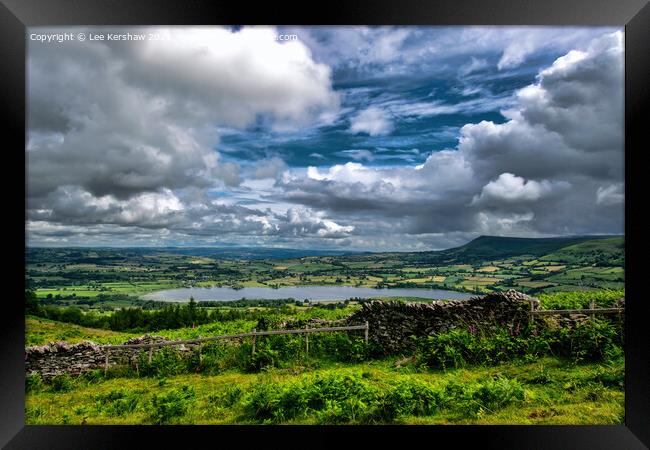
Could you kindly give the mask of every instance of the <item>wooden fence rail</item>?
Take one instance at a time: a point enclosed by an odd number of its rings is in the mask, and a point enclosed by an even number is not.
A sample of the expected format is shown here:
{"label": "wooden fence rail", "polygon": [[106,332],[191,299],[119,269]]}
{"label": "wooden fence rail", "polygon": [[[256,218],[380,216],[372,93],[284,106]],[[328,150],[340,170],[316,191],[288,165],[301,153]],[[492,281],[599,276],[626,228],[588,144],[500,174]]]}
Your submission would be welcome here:
{"label": "wooden fence rail", "polygon": [[532,315],[542,315],[565,314],[583,314],[587,315],[600,314],[619,314],[624,313],[625,308],[592,308],[588,309],[577,309],[555,310],[531,310],[530,313]]}
{"label": "wooden fence rail", "polygon": [[[109,354],[111,349],[140,348],[149,348],[148,357],[149,362],[151,364],[153,347],[158,347],[188,344],[199,344],[212,341],[227,339],[235,339],[239,338],[252,337],[252,353],[255,354],[256,337],[261,336],[291,334],[305,334],[306,342],[306,353],[308,354],[309,348],[308,333],[330,332],[358,330],[364,330],[364,336],[366,345],[368,344],[369,334],[369,325],[367,321],[364,325],[359,325],[335,327],[308,328],[302,329],[282,330],[260,331],[253,330],[252,332],[192,339],[171,341],[163,341],[138,344],[104,345],[98,346],[102,349],[106,350],[104,369],[106,375],[109,364]],[[136,371],[138,371],[138,367],[136,362]]]}
{"label": "wooden fence rail", "polygon": [[303,334],[325,332],[345,331],[352,330],[365,330],[365,340],[368,344],[368,332],[369,326],[367,322],[363,325],[335,327],[310,328],[302,329],[282,330],[258,331],[229,335],[223,335],[204,338],[200,338],[184,340],[169,341],[165,341],[137,344],[103,345],[98,347],[107,350],[113,349],[134,348],[148,348],[188,344],[196,344],[204,342],[214,341],[224,339],[232,339],[271,335],[294,334]]}

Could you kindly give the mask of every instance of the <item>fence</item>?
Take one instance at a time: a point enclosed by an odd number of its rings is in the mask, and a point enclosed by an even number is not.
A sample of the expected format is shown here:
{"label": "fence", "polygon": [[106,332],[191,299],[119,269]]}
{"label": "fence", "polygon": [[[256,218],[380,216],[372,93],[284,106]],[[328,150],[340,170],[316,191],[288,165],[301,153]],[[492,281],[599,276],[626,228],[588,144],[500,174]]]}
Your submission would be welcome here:
{"label": "fence", "polygon": [[256,331],[256,329],[249,333],[234,334],[184,340],[168,341],[134,344],[108,345],[101,345],[100,348],[106,350],[104,373],[108,370],[110,350],[130,348],[149,348],[148,359],[151,363],[153,348],[156,347],[171,346],[189,344],[199,344],[212,341],[227,339],[236,339],[249,337],[253,337],[252,346],[252,353],[255,353],[256,337],[261,336],[289,334],[305,334],[306,353],[309,353],[309,345],[308,334],[313,333],[343,331],[364,330],[365,343],[368,344],[369,334],[369,325],[367,321],[364,325],[360,325],[333,327],[307,328],[307,326],[303,329]]}
{"label": "fence", "polygon": [[590,302],[589,308],[585,309],[575,309],[553,310],[537,310],[533,309],[533,305],[531,303],[530,320],[533,320],[536,315],[544,316],[553,315],[576,314],[584,314],[593,317],[597,314],[624,314],[625,308],[595,308],[595,303],[592,299]]}

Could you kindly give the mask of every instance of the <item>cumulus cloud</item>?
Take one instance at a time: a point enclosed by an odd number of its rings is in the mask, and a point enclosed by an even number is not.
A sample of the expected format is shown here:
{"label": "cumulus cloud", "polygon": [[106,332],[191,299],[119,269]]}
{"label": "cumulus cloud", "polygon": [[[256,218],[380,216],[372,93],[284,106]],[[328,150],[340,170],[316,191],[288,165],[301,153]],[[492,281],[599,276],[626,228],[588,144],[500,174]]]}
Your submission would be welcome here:
{"label": "cumulus cloud", "polygon": [[338,106],[338,97],[331,89],[331,71],[327,65],[314,63],[309,49],[299,41],[275,41],[276,30],[271,27],[246,27],[236,32],[217,27],[202,27],[180,28],[172,27],[149,31],[161,35],[161,40],[146,41],[146,45],[128,46],[123,49],[130,55],[129,61],[135,59],[139,64],[130,64],[124,68],[126,78],[143,89],[159,94],[164,93],[169,94],[176,105],[185,105],[198,109],[197,113],[213,114],[221,122],[240,127],[246,126],[260,113],[269,113],[279,120],[285,119],[299,124],[313,118],[314,113]]}
{"label": "cumulus cloud", "polygon": [[[539,73],[536,82],[518,91],[513,106],[503,112],[506,122],[483,121],[461,127],[458,148],[432,153],[423,164],[413,167],[373,167],[354,162],[322,169],[310,167],[303,176],[296,174],[284,177],[277,182],[284,191],[283,199],[332,212],[355,221],[357,231],[364,229],[364,223],[382,220],[392,223],[395,233],[438,233],[443,232],[515,234],[532,236],[566,234],[583,234],[622,231],[623,212],[621,208],[604,215],[598,207],[622,202],[623,144],[622,79],[623,75],[622,32],[601,36],[582,49],[570,52]],[[609,179],[613,186],[598,187]]]}
{"label": "cumulus cloud", "polygon": [[[275,42],[273,28],[230,30],[214,27],[189,29],[169,28],[159,30],[172,44],[150,41],[137,44],[75,42],[55,48],[30,44],[28,140],[28,232],[37,243],[127,242],[151,245],[167,242],[236,242],[319,246],[321,242],[367,249],[424,249],[462,243],[480,233],[534,236],[623,232],[623,35],[619,31],[588,40],[596,31],[570,31],[552,45],[568,47],[565,54],[538,72],[534,82],[511,95],[495,97],[464,83],[498,60],[502,71],[523,64],[554,32],[540,29],[503,32],[473,26],[460,32],[447,29],[429,43],[426,30],[358,27],[341,29],[338,35],[326,30],[301,35],[301,41]],[[361,87],[357,94],[368,97],[360,110],[339,108],[339,98],[333,87],[331,65],[343,73],[358,62],[378,76],[410,74],[410,70],[430,70],[459,55],[453,73],[463,78],[456,92],[469,97],[455,103],[425,95],[410,102]],[[275,136],[291,130],[317,129],[320,125],[338,130],[349,139],[336,148],[321,145],[301,147],[304,166],[291,166],[263,141],[254,143],[262,155],[255,165],[218,153],[222,130],[262,129]],[[493,111],[496,104],[502,109],[503,120],[481,120],[453,127],[459,142],[443,150],[407,143],[400,149],[392,135],[394,128],[424,117]],[[406,157],[397,165],[387,166],[383,146]],[[353,159],[345,164],[324,165],[331,156]],[[498,55],[474,57],[472,46]],[[406,165],[413,154],[427,159]],[[338,47],[347,35],[348,47]]]}
{"label": "cumulus cloud", "polygon": [[390,115],[384,110],[374,106],[370,106],[351,119],[350,131],[353,133],[366,133],[371,136],[388,135],[393,129],[393,124]]}
{"label": "cumulus cloud", "polygon": [[[333,90],[330,68],[314,61],[308,48],[298,41],[280,42],[274,39],[276,32],[272,27],[245,28],[237,32],[217,27],[172,27],[145,30],[160,35],[162,40],[149,40],[132,44],[121,42],[71,42],[54,47],[30,41],[28,68],[28,102],[27,186],[29,214],[39,221],[46,220],[62,224],[107,224],[126,227],[175,227],[201,232],[202,226],[189,227],[184,221],[197,211],[186,210],[177,193],[185,189],[231,188],[242,184],[242,167],[235,162],[224,162],[215,147],[219,142],[219,127],[245,128],[262,116],[273,126],[304,126],[336,112],[340,100]],[[258,178],[274,177],[287,167],[279,158],[270,158],[257,167],[252,175]],[[242,230],[264,228],[254,214],[244,216]],[[228,225],[238,225],[232,216],[221,221]],[[218,217],[206,216],[200,219],[220,223]]]}
{"label": "cumulus cloud", "polygon": [[534,213],[530,211],[523,213],[510,213],[504,214],[494,213],[490,211],[480,211],[477,216],[478,226],[477,233],[488,235],[505,235],[520,234],[525,230],[529,236],[535,234],[532,222],[535,217]]}
{"label": "cumulus cloud", "polygon": [[354,230],[354,226],[342,226],[331,220],[324,217],[324,213],[302,208],[289,208],[286,214],[286,220],[280,227],[280,231],[288,232],[296,236],[305,236],[314,235],[324,238],[340,238],[347,237]]}
{"label": "cumulus cloud", "polygon": [[623,176],[623,60],[622,33],[618,32],[596,39],[585,51],[573,51],[555,61],[552,66],[538,74],[538,82],[517,92],[518,106],[504,113],[509,120],[502,124],[486,121],[462,126],[458,149],[476,162],[478,167],[517,174],[529,178],[576,174],[620,180]]}
{"label": "cumulus cloud", "polygon": [[175,194],[170,189],[164,189],[159,192],[153,192],[141,193],[126,200],[121,200],[111,195],[105,195],[97,197],[77,186],[61,186],[49,194],[47,201],[43,205],[46,209],[37,209],[31,216],[35,218],[46,218],[56,222],[80,224],[96,224],[139,225],[154,228],[168,226],[176,220],[178,212],[183,210],[183,205]]}
{"label": "cumulus cloud", "polygon": [[282,173],[288,169],[288,167],[284,161],[280,158],[276,157],[272,157],[264,160],[257,161],[255,164],[254,178],[260,179],[271,178],[276,178]]}
{"label": "cumulus cloud", "polygon": [[571,186],[566,182],[551,182],[547,180],[536,181],[534,180],[527,180],[510,173],[503,173],[495,180],[491,181],[482,188],[480,195],[475,196],[473,200],[473,204],[485,204],[491,201],[496,202],[529,202],[536,201],[554,191],[552,190]]}
{"label": "cumulus cloud", "polygon": [[624,189],[622,183],[618,183],[603,187],[598,187],[596,194],[596,203],[600,205],[619,205],[624,203]]}
{"label": "cumulus cloud", "polygon": [[274,39],[275,30],[267,27],[245,28],[236,33],[224,28],[212,27],[173,28],[146,30],[159,34],[164,40],[150,40],[131,45],[120,42],[74,42],[54,48],[31,41],[28,83],[29,97],[28,189],[30,197],[44,196],[61,185],[78,185],[96,195],[113,195],[124,198],[140,193],[166,188],[173,189],[189,186],[208,187],[221,183],[227,186],[236,186],[241,182],[239,165],[233,163],[223,163],[214,148],[219,139],[217,125],[226,125],[240,128],[250,125],[259,115],[266,115],[279,124],[290,122],[296,126],[319,119],[321,113],[338,108],[338,95],[332,91],[330,68],[313,62],[309,49],[297,41],[282,43]]}

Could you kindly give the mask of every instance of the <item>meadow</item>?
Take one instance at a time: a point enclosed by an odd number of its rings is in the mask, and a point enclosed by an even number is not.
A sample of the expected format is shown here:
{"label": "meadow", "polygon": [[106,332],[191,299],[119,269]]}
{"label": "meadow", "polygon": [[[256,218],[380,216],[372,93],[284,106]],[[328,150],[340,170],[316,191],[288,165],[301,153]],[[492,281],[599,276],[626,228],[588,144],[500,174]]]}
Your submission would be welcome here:
{"label": "meadow", "polygon": [[[305,285],[333,285],[381,288],[420,288],[443,289],[480,294],[510,288],[534,295],[547,292],[586,291],[624,288],[624,237],[592,239],[560,239],[550,242],[535,239],[511,242],[506,238],[482,237],[462,247],[439,252],[355,254],[336,256],[310,256],[285,259],[224,259],[212,256],[198,256],[174,250],[114,249],[29,249],[27,261],[27,285],[38,297],[59,305],[77,304],[91,306],[93,298],[111,299],[113,306],[135,305],[130,297],[139,297],[146,293],[181,287],[275,287]],[[123,295],[122,303],[115,303],[113,299]]]}
{"label": "meadow", "polygon": [[[45,380],[35,374],[27,377],[26,421],[31,424],[467,424],[621,424],[624,417],[624,371],[622,322],[594,318],[573,329],[565,329],[549,318],[516,334],[507,329],[487,332],[459,330],[414,339],[412,351],[389,355],[373,344],[366,345],[360,333],[323,333],[310,336],[309,353],[305,352],[304,337],[297,335],[259,337],[253,354],[250,339],[204,345],[200,351],[184,355],[170,347],[155,353],[150,363],[142,351],[137,369],[132,366],[113,366],[105,373],[100,369],[75,378],[64,375]],[[264,307],[239,306],[213,307],[213,312],[225,308],[238,311],[247,317],[218,320],[201,325],[160,330],[154,333],[172,340],[276,328],[281,321],[300,328],[311,319],[334,320],[348,316],[360,307],[354,302],[325,305],[280,305]],[[114,344],[142,334],[141,328],[123,332],[84,327],[34,316],[27,316],[27,343],[40,344],[60,339],[72,343],[88,339],[98,343]],[[542,295],[542,307],[550,309],[579,305],[593,300],[583,292]],[[594,294],[598,306],[610,306],[624,291],[601,291]]]}
{"label": "meadow", "polygon": [[112,374],[105,378],[101,374],[36,386],[28,392],[26,404],[26,424],[37,424],[353,424],[357,423],[428,424],[622,424],[624,417],[623,367],[619,364],[573,364],[553,358],[543,358],[534,362],[428,372],[394,358],[349,365],[341,363],[302,363],[290,368],[273,368],[256,375],[233,370],[214,375],[190,373],[157,377],[128,377]]}
{"label": "meadow", "polygon": [[[202,345],[200,351],[181,352],[172,347],[155,352],[150,362],[142,351],[136,364],[93,370],[78,377],[63,375],[45,379],[33,374],[26,377],[26,424],[620,424],[624,422],[624,338],[621,316],[598,316],[569,327],[555,316],[544,316],[521,330],[499,328],[488,330],[456,329],[430,336],[413,337],[405,351],[391,355],[372,341],[366,345],[362,332],[312,334],[307,352],[303,335],[258,336],[254,353],[250,338]],[[186,249],[29,249],[27,258],[26,345],[42,345],[59,340],[73,344],[87,339],[99,344],[120,344],[131,338],[149,334],[175,340],[283,328],[297,328],[344,319],[360,309],[367,299],[315,302],[292,299],[184,302],[178,303],[143,300],[143,294],[171,288],[200,286],[269,287],[304,285],[336,285],[387,288],[435,288],[480,294],[512,288],[538,297],[543,309],[575,309],[614,306],[625,293],[623,237],[530,239],[481,237],[462,247],[438,252],[317,255],[300,256],[299,252],[266,250],[240,257],[236,250]],[[391,301],[426,301],[415,296]]]}

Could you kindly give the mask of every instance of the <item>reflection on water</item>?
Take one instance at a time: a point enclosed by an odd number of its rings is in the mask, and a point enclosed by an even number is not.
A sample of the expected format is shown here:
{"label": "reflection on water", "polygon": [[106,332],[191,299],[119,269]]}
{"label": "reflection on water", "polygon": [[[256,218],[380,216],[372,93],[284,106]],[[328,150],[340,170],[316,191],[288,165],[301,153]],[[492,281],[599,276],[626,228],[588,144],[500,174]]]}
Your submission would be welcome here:
{"label": "reflection on water", "polygon": [[151,300],[166,301],[188,301],[191,296],[197,301],[205,301],[209,300],[218,301],[238,300],[243,298],[252,299],[276,299],[293,298],[297,300],[310,300],[314,301],[333,300],[343,300],[351,298],[409,297],[415,297],[431,299],[468,299],[470,294],[444,290],[430,289],[397,288],[391,289],[379,289],[364,287],[342,286],[291,286],[278,288],[262,287],[247,287],[236,289],[228,287],[194,288],[183,288],[160,291],[145,295],[144,298]]}

